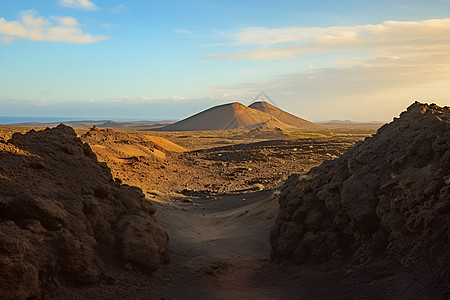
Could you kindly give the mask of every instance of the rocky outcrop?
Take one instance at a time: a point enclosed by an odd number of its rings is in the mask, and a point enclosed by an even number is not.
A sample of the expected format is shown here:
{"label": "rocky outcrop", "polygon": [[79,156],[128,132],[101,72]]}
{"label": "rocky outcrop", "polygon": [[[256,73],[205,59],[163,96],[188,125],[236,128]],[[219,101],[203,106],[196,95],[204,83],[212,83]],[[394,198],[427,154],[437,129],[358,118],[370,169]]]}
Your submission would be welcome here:
{"label": "rocky outcrop", "polygon": [[42,296],[43,291],[55,289],[61,284],[80,285],[97,283],[108,278],[107,269],[133,265],[145,272],[155,271],[162,264],[168,262],[167,235],[158,225],[153,215],[155,210],[139,188],[123,185],[114,181],[106,164],[99,163],[88,145],[79,140],[72,128],[62,125],[55,128],[37,132],[33,130],[23,135],[15,133],[9,141],[0,141],[0,299],[24,299]]}
{"label": "rocky outcrop", "polygon": [[272,261],[291,261],[299,264],[337,261],[345,263],[362,264],[379,259],[387,259],[405,266],[420,261],[433,263],[441,274],[449,274],[450,248],[450,111],[448,107],[423,104],[416,102],[392,122],[381,127],[375,135],[358,144],[338,159],[326,162],[304,175],[293,175],[286,181],[280,197],[280,209],[276,224],[271,231]]}

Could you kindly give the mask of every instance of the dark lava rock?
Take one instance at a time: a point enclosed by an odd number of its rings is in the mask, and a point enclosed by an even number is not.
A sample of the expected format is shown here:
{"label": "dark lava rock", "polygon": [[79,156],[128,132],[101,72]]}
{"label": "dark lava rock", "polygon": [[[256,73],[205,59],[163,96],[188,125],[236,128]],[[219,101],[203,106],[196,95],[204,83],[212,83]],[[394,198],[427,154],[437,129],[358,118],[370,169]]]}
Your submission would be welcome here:
{"label": "dark lava rock", "polygon": [[33,130],[23,135],[16,132],[9,141],[0,145],[0,299],[13,299],[42,298],[44,291],[55,289],[60,285],[76,286],[96,283],[108,277],[105,270],[130,263],[147,272],[155,271],[162,264],[168,262],[168,236],[158,225],[153,215],[155,210],[139,188],[121,185],[113,180],[109,168],[104,164],[98,162],[90,147],[79,139],[72,128],[62,125],[55,128],[37,132]]}
{"label": "dark lava rock", "polygon": [[271,233],[272,257],[273,262],[290,261],[298,264],[307,263],[336,262],[363,264],[379,259],[386,259],[405,266],[421,261],[432,262],[440,274],[449,274],[450,245],[450,111],[448,107],[423,104],[416,102],[392,122],[381,127],[375,135],[356,145],[338,159],[326,162],[304,175],[293,175],[286,181],[280,197],[280,212]]}

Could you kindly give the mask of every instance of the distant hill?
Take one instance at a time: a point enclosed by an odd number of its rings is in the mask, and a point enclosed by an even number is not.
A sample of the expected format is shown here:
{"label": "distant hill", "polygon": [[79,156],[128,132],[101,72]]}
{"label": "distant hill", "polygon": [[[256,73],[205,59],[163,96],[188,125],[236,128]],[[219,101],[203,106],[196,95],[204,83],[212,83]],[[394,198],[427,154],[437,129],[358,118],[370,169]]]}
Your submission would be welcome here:
{"label": "distant hill", "polygon": [[245,129],[261,128],[272,129],[278,128],[283,130],[290,131],[310,129],[318,129],[323,127],[319,125],[309,122],[279,109],[265,102],[260,102],[254,103],[254,107],[248,107],[238,102],[234,102],[213,107],[173,124],[164,127],[158,130],[167,131],[181,131],[212,130],[222,130]]}
{"label": "distant hill", "polygon": [[380,127],[386,123],[384,122],[377,121],[367,122],[358,122],[347,120],[330,120],[332,121],[318,122],[318,123],[326,127],[333,128],[361,128],[372,129],[376,129]]}
{"label": "distant hill", "polygon": [[32,122],[9,124],[5,124],[4,126],[31,127],[55,127],[62,123],[68,126],[78,129],[88,129],[95,125],[99,128],[108,128],[118,130],[152,130],[163,127],[176,121],[143,121],[121,122],[106,120],[95,121],[89,120],[84,121],[50,122],[51,123]]}

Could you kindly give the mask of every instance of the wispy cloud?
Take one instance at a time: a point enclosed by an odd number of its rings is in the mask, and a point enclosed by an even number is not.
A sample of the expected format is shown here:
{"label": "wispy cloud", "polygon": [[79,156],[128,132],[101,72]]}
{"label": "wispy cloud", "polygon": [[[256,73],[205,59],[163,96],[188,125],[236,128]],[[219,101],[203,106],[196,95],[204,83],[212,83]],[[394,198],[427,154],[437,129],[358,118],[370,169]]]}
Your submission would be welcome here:
{"label": "wispy cloud", "polygon": [[120,4],[116,6],[117,7],[112,8],[112,12],[118,13],[123,12],[131,11],[128,7],[123,4]]}
{"label": "wispy cloud", "polygon": [[172,99],[174,101],[178,101],[176,102],[181,101],[187,100],[186,99],[186,98],[182,96],[173,96]]}
{"label": "wispy cloud", "polygon": [[92,1],[88,0],[58,0],[58,4],[61,6],[67,7],[75,9],[86,10],[97,10],[98,8]]}
{"label": "wispy cloud", "polygon": [[180,28],[181,29],[176,29],[175,32],[181,34],[187,35],[191,35],[194,33],[191,31],[186,29]]}
{"label": "wispy cloud", "polygon": [[25,99],[21,98],[11,99],[2,99],[0,96],[0,106],[5,108],[1,113],[5,115],[11,115],[58,116],[69,116],[77,117],[82,116],[86,119],[93,118],[111,119],[112,118],[146,118],[147,120],[180,119],[187,117],[200,111],[206,108],[221,103],[209,98],[202,98],[181,100],[173,97],[167,98],[151,98],[147,96],[124,98],[94,99],[78,100],[60,100],[65,97],[62,95],[58,100],[36,99]]}
{"label": "wispy cloud", "polygon": [[259,28],[248,28],[232,35],[232,41],[230,45],[244,45],[260,46],[260,49],[241,51],[224,54],[213,54],[202,58],[225,60],[270,60],[297,57],[302,55],[339,51],[360,51],[374,55],[406,55],[422,53],[448,53],[450,46],[450,18],[446,19],[435,19],[405,22],[397,21],[387,21],[380,24],[321,28],[277,28],[273,29]]}
{"label": "wispy cloud", "polygon": [[52,18],[57,21],[57,23],[61,26],[73,27],[77,27],[80,26],[80,25],[77,20],[71,17],[56,17],[56,16]]}
{"label": "wispy cloud", "polygon": [[116,29],[117,27],[118,26],[108,23],[104,23],[100,24],[101,27],[107,29]]}
{"label": "wispy cloud", "polygon": [[4,44],[8,44],[12,43],[15,39],[14,37],[8,36],[1,36],[0,34],[0,43]]}
{"label": "wispy cloud", "polygon": [[40,42],[55,42],[78,43],[92,43],[107,39],[109,37],[102,35],[94,36],[86,33],[80,28],[80,24],[73,17],[52,17],[56,24],[45,18],[37,15],[37,12],[33,10],[29,10],[21,12],[19,20],[15,21],[8,21],[3,18],[0,18],[0,37],[7,40],[20,38]]}
{"label": "wispy cloud", "polygon": [[450,71],[450,56],[446,54],[434,54],[401,58],[383,57],[371,59],[356,65],[346,66],[321,68],[276,76],[265,81],[244,83],[235,85],[219,86],[209,92],[217,94],[227,92],[231,92],[237,95],[253,95],[264,89],[279,105],[290,107],[292,112],[309,119],[320,119],[335,118],[361,120],[388,120],[415,100],[437,102],[447,106],[450,95],[450,79],[448,75]]}
{"label": "wispy cloud", "polygon": [[320,67],[303,68],[294,73],[280,75],[258,82],[249,82],[236,85],[221,86],[210,90],[214,93],[231,92],[240,95],[257,94],[261,89],[266,91],[281,103],[291,107],[293,112],[311,119],[341,118],[373,120],[387,120],[415,100],[437,102],[446,105],[450,96],[450,18],[415,21],[387,21],[380,24],[318,28],[248,28],[232,34],[228,44],[224,44],[221,48],[235,50],[229,53],[215,54],[202,58],[221,60],[276,60],[281,59],[301,61],[301,58],[308,59],[309,55],[331,54],[332,60],[324,60]]}

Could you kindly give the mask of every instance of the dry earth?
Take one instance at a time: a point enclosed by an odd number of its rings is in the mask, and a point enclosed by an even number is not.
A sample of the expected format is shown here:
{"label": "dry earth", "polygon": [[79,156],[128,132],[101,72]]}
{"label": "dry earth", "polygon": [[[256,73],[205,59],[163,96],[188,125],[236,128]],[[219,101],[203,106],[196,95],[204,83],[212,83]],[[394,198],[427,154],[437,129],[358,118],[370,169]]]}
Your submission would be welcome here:
{"label": "dry earth", "polygon": [[[257,139],[254,132],[248,137],[248,132],[222,132],[228,139],[220,138],[220,131],[214,137],[212,132],[188,134],[189,143],[183,143],[185,147],[179,146],[162,137],[153,136],[151,132],[129,132],[95,128],[80,136],[82,140],[88,143],[101,161],[106,162],[111,169],[114,177],[121,179],[124,183],[141,187],[148,196],[171,193],[183,194],[188,196],[198,194],[213,195],[271,188],[293,173],[304,172],[326,160],[334,158],[341,154],[359,138],[352,137],[291,139],[283,135],[269,131],[265,134],[279,139],[263,139],[261,133]],[[188,151],[192,143],[196,146],[196,150]],[[225,141],[228,146],[222,146]]]}

